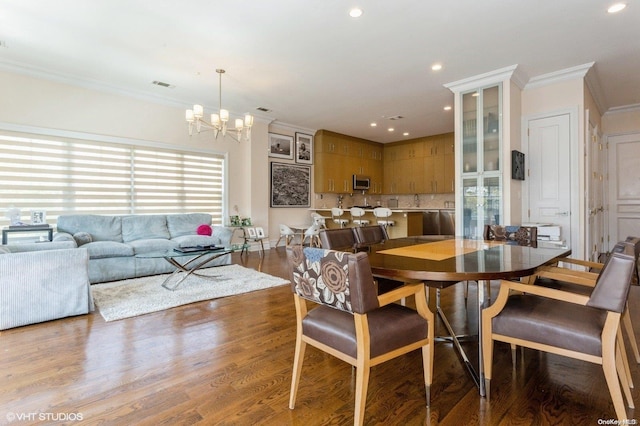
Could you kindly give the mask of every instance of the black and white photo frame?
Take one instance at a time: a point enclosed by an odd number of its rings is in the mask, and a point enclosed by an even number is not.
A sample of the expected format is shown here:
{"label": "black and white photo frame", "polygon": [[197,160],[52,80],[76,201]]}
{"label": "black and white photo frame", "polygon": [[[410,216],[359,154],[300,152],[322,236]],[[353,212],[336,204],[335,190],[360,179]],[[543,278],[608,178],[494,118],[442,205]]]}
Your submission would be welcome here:
{"label": "black and white photo frame", "polygon": [[268,142],[269,140],[269,157],[279,158],[286,159],[294,159],[294,139],[292,136],[284,135],[273,133],[269,133]]}
{"label": "black and white photo frame", "polygon": [[314,146],[313,148],[314,137],[311,135],[296,132],[295,135],[296,148],[295,151],[295,162],[303,164],[313,164],[313,154]]}

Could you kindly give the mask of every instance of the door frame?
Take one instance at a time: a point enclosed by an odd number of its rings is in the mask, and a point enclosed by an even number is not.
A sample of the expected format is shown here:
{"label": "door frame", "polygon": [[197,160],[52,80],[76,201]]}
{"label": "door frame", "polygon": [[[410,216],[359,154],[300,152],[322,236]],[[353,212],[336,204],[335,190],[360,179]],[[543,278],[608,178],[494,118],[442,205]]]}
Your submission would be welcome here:
{"label": "door frame", "polygon": [[571,192],[570,235],[572,257],[584,259],[584,208],[583,204],[584,196],[584,183],[580,177],[584,174],[582,158],[584,154],[584,147],[580,145],[579,108],[574,107],[521,116],[521,147],[527,158],[525,164],[527,172],[522,188],[522,222],[528,222],[530,209],[529,200],[529,186],[528,171],[530,167],[529,144],[528,130],[530,121],[565,115],[569,115],[569,138],[570,142],[569,151],[570,183]]}

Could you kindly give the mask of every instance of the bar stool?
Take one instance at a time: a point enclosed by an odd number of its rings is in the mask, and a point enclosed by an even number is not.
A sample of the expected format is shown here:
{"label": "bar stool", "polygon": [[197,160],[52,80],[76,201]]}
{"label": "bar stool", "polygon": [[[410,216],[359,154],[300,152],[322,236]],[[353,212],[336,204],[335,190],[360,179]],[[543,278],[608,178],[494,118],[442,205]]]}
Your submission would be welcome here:
{"label": "bar stool", "polygon": [[326,229],[326,219],[329,219],[315,212],[311,213],[312,222],[315,224],[319,225],[322,229]]}
{"label": "bar stool", "polygon": [[335,207],[331,209],[331,210],[333,222],[340,225],[341,228],[345,227],[349,222],[349,220],[347,219],[342,219],[341,217],[344,213],[343,209]]}
{"label": "bar stool", "polygon": [[392,215],[392,211],[388,208],[384,207],[376,207],[373,211],[374,216],[378,219],[376,223],[383,226],[386,228],[389,226],[394,226],[396,221],[386,219]]}
{"label": "bar stool", "polygon": [[362,218],[365,214],[365,213],[364,209],[358,207],[354,207],[350,209],[350,213],[352,218],[352,222],[358,226],[364,226],[369,225],[370,221],[366,219],[362,219]]}

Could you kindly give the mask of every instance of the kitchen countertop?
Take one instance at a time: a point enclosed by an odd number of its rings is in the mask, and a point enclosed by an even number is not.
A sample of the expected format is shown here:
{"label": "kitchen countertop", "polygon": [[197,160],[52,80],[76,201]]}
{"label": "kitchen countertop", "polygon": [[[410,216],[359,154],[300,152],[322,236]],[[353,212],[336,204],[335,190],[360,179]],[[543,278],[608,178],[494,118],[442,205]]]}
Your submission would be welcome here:
{"label": "kitchen countertop", "polygon": [[[389,209],[394,213],[422,212],[426,211],[441,210],[456,210],[452,208],[438,208],[408,207],[402,208],[398,207]],[[315,211],[331,211],[331,208],[311,208],[308,210]],[[375,207],[371,206],[373,207],[368,208],[364,208],[365,212],[372,212]],[[342,209],[346,212],[349,212],[350,207]]]}

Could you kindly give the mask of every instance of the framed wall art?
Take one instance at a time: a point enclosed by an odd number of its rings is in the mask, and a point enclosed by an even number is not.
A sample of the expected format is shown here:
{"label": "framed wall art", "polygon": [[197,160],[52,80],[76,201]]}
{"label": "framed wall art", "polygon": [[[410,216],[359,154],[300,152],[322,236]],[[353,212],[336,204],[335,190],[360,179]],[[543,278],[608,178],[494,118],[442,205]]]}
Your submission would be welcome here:
{"label": "framed wall art", "polygon": [[272,133],[269,133],[269,157],[272,157],[286,159],[293,159],[294,143],[294,138],[291,136],[284,135]]}
{"label": "framed wall art", "polygon": [[300,165],[271,162],[270,179],[270,207],[310,207],[310,166],[304,166]]}
{"label": "framed wall art", "polygon": [[525,180],[525,154],[516,150],[512,150],[512,165],[511,163],[512,171],[512,179],[517,180]]}
{"label": "framed wall art", "polygon": [[297,163],[309,164],[313,164],[313,136],[301,133],[296,132],[295,135],[296,148],[295,153],[295,159]]}

